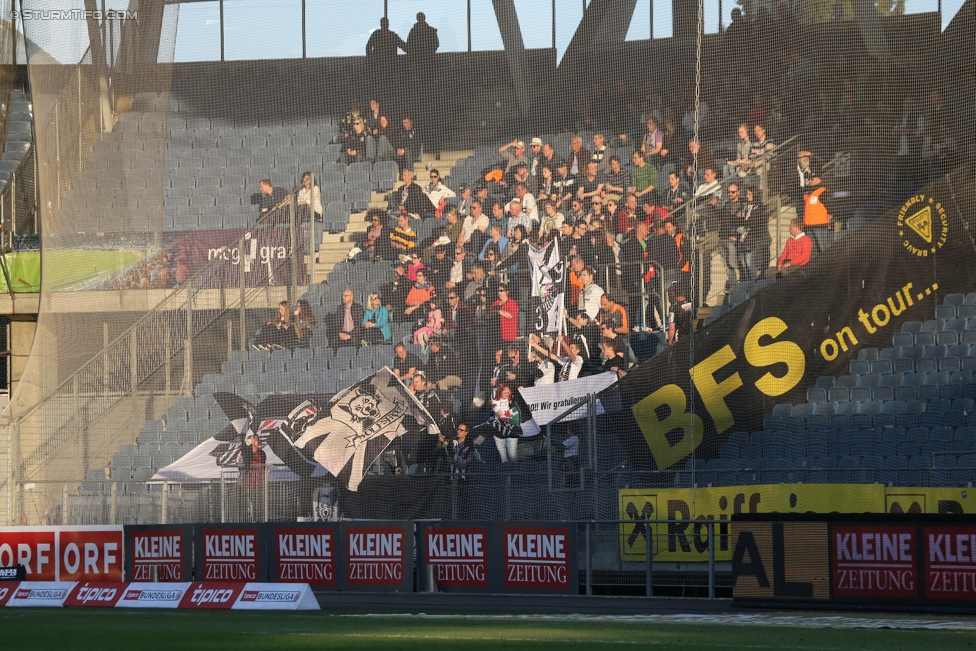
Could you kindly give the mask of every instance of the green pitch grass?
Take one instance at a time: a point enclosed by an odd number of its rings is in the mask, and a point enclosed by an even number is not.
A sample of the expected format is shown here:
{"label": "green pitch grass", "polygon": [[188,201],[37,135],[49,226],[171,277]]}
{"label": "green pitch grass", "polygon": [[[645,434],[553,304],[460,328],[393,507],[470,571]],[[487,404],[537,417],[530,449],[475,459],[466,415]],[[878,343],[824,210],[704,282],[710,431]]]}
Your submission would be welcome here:
{"label": "green pitch grass", "polygon": [[[68,290],[72,289],[72,284],[94,277],[99,281],[145,257],[144,252],[122,250],[118,251],[54,250],[45,253],[44,258],[46,287]],[[5,257],[9,268],[11,283],[15,292],[27,293],[40,291],[40,252],[9,252]],[[5,278],[0,273],[0,292],[7,292],[7,286]]]}
{"label": "green pitch grass", "polygon": [[87,609],[54,610],[5,608],[0,611],[0,637],[3,649],[55,650],[140,651],[187,649],[246,651],[260,649],[373,649],[387,651],[398,649],[445,649],[469,651],[480,649],[539,649],[648,648],[689,650],[720,649],[724,651],[767,649],[826,651],[845,649],[873,651],[974,650],[974,620],[960,621],[964,630],[901,630],[819,626],[765,625],[763,616],[743,614],[741,623],[662,623],[566,616],[553,617],[539,616],[362,616],[324,612],[282,613],[130,611]]}

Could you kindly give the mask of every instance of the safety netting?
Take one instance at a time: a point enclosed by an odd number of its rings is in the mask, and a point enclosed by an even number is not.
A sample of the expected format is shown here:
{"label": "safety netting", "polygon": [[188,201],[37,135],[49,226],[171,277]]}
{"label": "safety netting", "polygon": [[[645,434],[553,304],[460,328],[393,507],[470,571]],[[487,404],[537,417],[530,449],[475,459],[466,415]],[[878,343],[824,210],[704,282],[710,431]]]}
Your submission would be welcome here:
{"label": "safety netting", "polygon": [[[973,4],[693,2],[366,2],[340,8],[315,0],[139,3],[139,7],[23,1],[20,23],[38,53],[28,61],[35,127],[42,264],[40,313],[34,348],[9,409],[11,464],[0,485],[9,522],[76,524],[371,518],[597,520],[613,559],[643,560],[646,529],[617,521],[721,518],[742,511],[976,511],[965,495],[976,477],[976,304],[972,219]],[[705,549],[679,543],[654,551],[663,560],[704,560]]]}

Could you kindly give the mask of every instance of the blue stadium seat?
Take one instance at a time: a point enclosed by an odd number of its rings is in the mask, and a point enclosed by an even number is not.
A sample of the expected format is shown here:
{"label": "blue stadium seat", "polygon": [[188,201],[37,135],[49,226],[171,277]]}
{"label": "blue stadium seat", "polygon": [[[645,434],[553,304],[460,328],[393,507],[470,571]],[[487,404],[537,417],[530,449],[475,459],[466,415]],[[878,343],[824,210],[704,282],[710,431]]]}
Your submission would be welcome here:
{"label": "blue stadium seat", "polygon": [[850,374],[855,375],[862,375],[870,373],[870,363],[865,360],[858,359],[850,361],[849,368]]}
{"label": "blue stadium seat", "polygon": [[833,376],[821,376],[817,378],[815,387],[826,390],[831,388],[835,386],[836,382],[836,378]]}
{"label": "blue stadium seat", "polygon": [[853,402],[857,402],[870,401],[873,393],[869,387],[860,387],[855,387],[849,390],[849,399]]}
{"label": "blue stadium seat", "polygon": [[881,386],[879,385],[872,390],[872,399],[876,401],[894,401],[895,397],[893,388],[889,386]]}
{"label": "blue stadium seat", "polygon": [[[806,417],[804,420],[806,428],[811,430],[824,429],[828,428],[828,416],[823,414],[815,413]],[[826,404],[833,404],[831,403],[821,403],[815,406],[819,407]]]}
{"label": "blue stadium seat", "polygon": [[859,377],[854,375],[843,375],[838,378],[836,385],[838,387],[842,387],[850,389],[858,385]]}
{"label": "blue stadium seat", "polygon": [[842,387],[834,387],[829,389],[827,399],[832,402],[845,402],[849,400],[849,389]]}
{"label": "blue stadium seat", "polygon": [[877,348],[862,348],[858,353],[858,359],[870,362],[876,361],[879,357],[879,352]]}
{"label": "blue stadium seat", "polygon": [[935,316],[937,320],[944,320],[956,318],[956,309],[955,305],[940,305],[935,308]]}
{"label": "blue stadium seat", "polygon": [[810,403],[817,403],[826,402],[827,398],[826,390],[822,389],[816,387],[807,389],[807,401]]}
{"label": "blue stadium seat", "polygon": [[879,359],[871,362],[870,372],[874,375],[881,375],[893,373],[893,362],[889,359]]}
{"label": "blue stadium seat", "polygon": [[901,332],[893,334],[892,338],[892,344],[895,351],[899,348],[910,346],[914,345],[914,337],[912,333],[908,332]]}
{"label": "blue stadium seat", "polygon": [[897,442],[895,447],[897,455],[910,456],[917,456],[920,452],[921,443],[916,440],[905,440]]}
{"label": "blue stadium seat", "polygon": [[749,442],[749,433],[737,431],[734,431],[729,434],[728,441],[736,445],[741,445]]}
{"label": "blue stadium seat", "polygon": [[936,341],[936,333],[923,331],[915,334],[914,337],[914,345],[926,347],[934,345]]}
{"label": "blue stadium seat", "polygon": [[966,296],[961,293],[950,293],[946,294],[943,300],[943,305],[947,305],[956,306],[963,305],[966,301]]}

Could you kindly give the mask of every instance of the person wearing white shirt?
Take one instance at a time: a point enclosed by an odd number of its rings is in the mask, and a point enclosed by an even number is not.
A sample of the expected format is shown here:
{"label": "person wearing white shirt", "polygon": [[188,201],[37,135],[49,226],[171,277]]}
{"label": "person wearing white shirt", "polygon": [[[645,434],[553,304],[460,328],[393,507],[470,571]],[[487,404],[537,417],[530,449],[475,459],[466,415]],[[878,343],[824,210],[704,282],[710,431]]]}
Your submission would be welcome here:
{"label": "person wearing white shirt", "polygon": [[591,320],[595,320],[600,310],[600,300],[604,293],[602,288],[595,284],[594,280],[595,274],[592,267],[587,266],[580,272],[579,276],[582,286],[579,293],[578,302],[579,309],[587,313]]}
{"label": "person wearing white shirt", "polygon": [[534,230],[535,223],[531,219],[528,213],[524,212],[520,200],[516,197],[509,203],[507,207],[510,211],[510,215],[507,226],[508,230],[507,237],[511,237],[516,226],[521,225],[529,232]]}
{"label": "person wearing white shirt", "polygon": [[511,213],[511,205],[517,201],[521,204],[521,208],[522,212],[527,214],[529,219],[533,222],[538,223],[539,217],[536,198],[528,191],[528,185],[524,183],[518,183],[515,188],[515,197],[505,208],[506,212]]}
{"label": "person wearing white shirt", "polygon": [[722,191],[721,183],[717,180],[715,170],[711,168],[704,169],[704,182],[695,189],[694,197],[706,197],[715,198],[721,201]]}
{"label": "person wearing white shirt", "polygon": [[302,177],[302,184],[297,197],[297,204],[299,207],[299,219],[306,219],[310,216],[306,213],[303,215],[300,213],[310,209],[314,217],[315,233],[314,251],[318,252],[320,248],[323,233],[324,229],[322,220],[323,210],[321,199],[321,191],[318,186],[312,184],[312,176],[310,172],[305,172]]}
{"label": "person wearing white shirt", "polygon": [[480,200],[476,199],[471,201],[470,214],[464,218],[462,225],[462,229],[458,244],[465,245],[471,242],[471,250],[479,250],[484,244],[490,221],[488,216],[483,213],[483,207]]}
{"label": "person wearing white shirt", "polygon": [[456,197],[456,193],[441,182],[438,169],[431,169],[429,173],[430,181],[423,189],[424,194],[428,197],[435,209],[439,207],[442,201],[444,201],[448,198]]}

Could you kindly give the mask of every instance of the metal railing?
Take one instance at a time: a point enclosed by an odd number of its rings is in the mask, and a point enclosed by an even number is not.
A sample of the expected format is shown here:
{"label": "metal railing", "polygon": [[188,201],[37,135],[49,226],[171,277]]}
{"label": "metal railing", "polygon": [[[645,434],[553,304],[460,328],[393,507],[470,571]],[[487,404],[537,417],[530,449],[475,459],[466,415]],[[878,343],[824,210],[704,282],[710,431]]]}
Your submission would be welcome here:
{"label": "metal railing", "polygon": [[[784,154],[797,151],[799,147],[799,136],[794,135],[775,148],[760,156],[749,175],[741,178],[736,171],[716,180],[722,190],[732,183],[744,184],[748,187],[755,185],[761,195],[757,198],[768,209],[775,206],[775,210],[771,212],[770,223],[776,222],[775,240],[770,244],[778,252],[783,248],[782,229],[778,223],[782,212],[782,197],[775,183],[771,184],[771,178],[776,176],[778,162]],[[692,270],[695,280],[693,291],[696,295],[696,302],[699,307],[705,306],[708,298],[705,282],[706,278],[705,265],[710,265],[711,253],[715,250],[716,242],[713,235],[718,231],[708,229],[709,224],[705,216],[703,207],[707,200],[703,197],[696,197],[671,212],[672,218],[681,224],[685,232],[690,235],[691,248],[695,254],[695,263]],[[698,184],[690,190],[693,197]]]}
{"label": "metal railing", "polygon": [[238,349],[245,350],[251,330],[265,321],[248,323],[249,311],[276,307],[279,301],[295,302],[308,281],[305,269],[314,265],[314,255],[304,256],[310,248],[314,227],[310,213],[307,223],[298,223],[297,190],[287,195],[285,203],[265,214],[231,244],[210,250],[211,259],[188,278],[178,278],[176,288],[155,290],[159,297],[153,308],[106,345],[34,405],[15,416],[11,424],[12,458],[10,478],[12,513],[22,513],[18,489],[24,482],[44,479],[48,473],[79,477],[98,459],[109,458],[120,443],[119,431],[138,432],[149,408],[181,395],[192,395],[197,378],[220,367],[226,353],[208,359],[207,350],[194,348],[194,342],[224,325],[228,339],[236,341]]}

